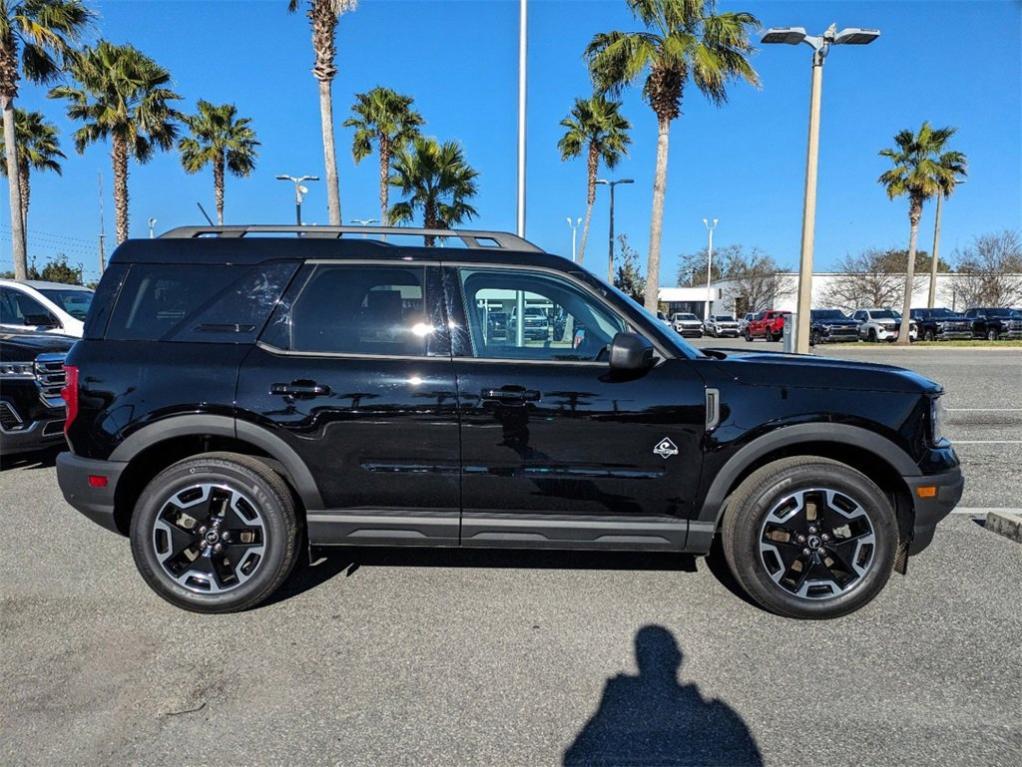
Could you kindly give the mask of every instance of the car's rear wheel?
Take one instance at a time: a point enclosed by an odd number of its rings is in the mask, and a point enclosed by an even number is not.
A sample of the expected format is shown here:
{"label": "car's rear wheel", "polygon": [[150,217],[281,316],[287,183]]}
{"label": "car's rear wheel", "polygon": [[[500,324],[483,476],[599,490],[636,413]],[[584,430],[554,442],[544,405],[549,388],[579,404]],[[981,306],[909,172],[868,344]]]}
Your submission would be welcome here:
{"label": "car's rear wheel", "polygon": [[796,618],[833,618],[853,612],[872,600],[886,583],[892,570],[898,542],[898,529],[895,515],[884,493],[867,476],[844,464],[824,458],[803,456],[783,459],[764,466],[745,479],[728,501],[722,528],[723,551],[733,575],[749,596],[769,611]]}
{"label": "car's rear wheel", "polygon": [[157,475],[147,486],[137,502],[131,522],[130,536],[133,555],[140,573],[148,585],[167,601],[191,611],[210,613],[232,612],[254,606],[270,596],[288,577],[297,559],[298,527],[292,495],[283,480],[261,462],[249,456],[230,453],[210,453],[176,463]]}

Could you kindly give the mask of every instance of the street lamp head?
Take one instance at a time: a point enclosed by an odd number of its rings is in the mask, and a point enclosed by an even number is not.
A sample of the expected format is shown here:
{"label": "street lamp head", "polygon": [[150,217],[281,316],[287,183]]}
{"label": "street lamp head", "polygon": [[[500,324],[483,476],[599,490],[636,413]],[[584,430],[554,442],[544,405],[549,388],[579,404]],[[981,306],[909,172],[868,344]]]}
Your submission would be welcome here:
{"label": "street lamp head", "polygon": [[606,179],[597,179],[595,183],[599,185],[609,185],[610,182]]}
{"label": "street lamp head", "polygon": [[291,177],[285,174],[279,174],[274,177],[278,180],[288,180],[288,181],[292,180]]}
{"label": "street lamp head", "polygon": [[879,37],[880,31],[876,29],[846,28],[836,33],[833,43],[838,44],[866,45],[872,42]]}
{"label": "street lamp head", "polygon": [[761,42],[765,44],[783,44],[796,45],[802,42],[806,39],[807,35],[805,28],[799,27],[774,27],[767,30],[761,37]]}
{"label": "street lamp head", "polygon": [[630,178],[625,178],[627,179],[621,179],[616,182],[616,183],[623,184],[630,184],[634,183],[634,180]]}

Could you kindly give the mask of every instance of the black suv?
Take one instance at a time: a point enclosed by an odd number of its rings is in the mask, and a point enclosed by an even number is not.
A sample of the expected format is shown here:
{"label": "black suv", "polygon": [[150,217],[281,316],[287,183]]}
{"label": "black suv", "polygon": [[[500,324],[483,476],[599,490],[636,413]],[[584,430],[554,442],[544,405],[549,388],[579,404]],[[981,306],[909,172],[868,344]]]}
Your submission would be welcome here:
{"label": "black suv", "polygon": [[[58,478],[66,500],[93,520],[128,536],[141,575],[163,598],[188,609],[216,613],[249,607],[267,598],[287,577],[304,545],[344,544],[668,551],[707,554],[717,536],[736,579],[759,604],[788,616],[821,618],[845,614],[865,604],[931,540],[935,526],[958,502],[964,485],[955,452],[939,430],[940,385],[899,368],[807,356],[694,349],[629,298],[575,264],[507,234],[354,227],[257,227],[190,228],[120,245],[101,280],[82,339],[67,357],[68,451],[58,457]],[[513,327],[496,344],[487,339],[487,312],[526,317],[525,302],[549,306],[566,320],[563,340],[535,339]],[[399,233],[461,238],[463,249],[396,246]]]}
{"label": "black suv", "polygon": [[1006,307],[988,307],[984,308],[968,308],[964,315],[972,324],[973,336],[990,340],[1022,338],[1022,312]]}
{"label": "black suv", "polygon": [[832,308],[828,309],[811,309],[810,341],[812,345],[828,342],[856,342],[860,341],[859,321],[852,318],[839,309]]}
{"label": "black suv", "polygon": [[76,339],[65,336],[41,333],[0,331],[0,456],[35,451],[62,444],[65,408],[61,393],[64,383],[64,356]]}
{"label": "black suv", "polygon": [[918,337],[922,340],[930,341],[939,340],[970,339],[973,337],[973,329],[972,320],[959,313],[946,308],[919,308],[910,310],[910,318],[918,325]]}

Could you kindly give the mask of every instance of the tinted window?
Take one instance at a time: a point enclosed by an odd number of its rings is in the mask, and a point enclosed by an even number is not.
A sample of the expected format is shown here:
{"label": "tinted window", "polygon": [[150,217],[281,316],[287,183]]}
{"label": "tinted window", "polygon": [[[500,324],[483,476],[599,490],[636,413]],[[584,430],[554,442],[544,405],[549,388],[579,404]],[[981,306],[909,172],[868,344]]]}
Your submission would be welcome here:
{"label": "tinted window", "polygon": [[0,323],[14,325],[27,325],[26,317],[32,317],[32,319],[52,318],[51,312],[35,299],[19,290],[3,287],[0,291]]}
{"label": "tinted window", "polygon": [[302,352],[405,356],[425,356],[431,353],[430,344],[435,329],[428,322],[424,282],[425,270],[421,267],[318,265],[313,270],[291,306],[280,308],[263,338],[276,347]]}
{"label": "tinted window", "polygon": [[39,289],[39,292],[73,317],[83,321],[87,315],[93,296],[92,291],[84,290],[58,289],[47,289]]}
{"label": "tinted window", "polygon": [[[569,281],[542,273],[518,270],[461,269],[460,274],[474,356],[487,358],[536,359],[575,361],[597,360],[605,357],[605,350],[615,334],[626,329],[625,322],[607,309],[588,293]],[[510,317],[510,324],[495,329],[489,318],[493,313]],[[539,314],[548,317],[548,322],[532,323],[528,319]],[[518,322],[517,318],[524,315],[526,321]]]}
{"label": "tinted window", "polygon": [[108,321],[121,286],[129,270],[128,265],[116,263],[107,267],[103,274],[90,305],[90,309],[84,323],[84,337],[90,339],[103,337]]}
{"label": "tinted window", "polygon": [[295,268],[294,263],[277,263],[251,267],[218,264],[208,265],[186,264],[132,265],[117,300],[106,336],[114,340],[160,340],[226,342],[244,342],[254,340]]}
{"label": "tinted window", "polygon": [[824,309],[820,310],[811,310],[811,318],[816,319],[847,319],[846,315],[841,311],[837,309]]}

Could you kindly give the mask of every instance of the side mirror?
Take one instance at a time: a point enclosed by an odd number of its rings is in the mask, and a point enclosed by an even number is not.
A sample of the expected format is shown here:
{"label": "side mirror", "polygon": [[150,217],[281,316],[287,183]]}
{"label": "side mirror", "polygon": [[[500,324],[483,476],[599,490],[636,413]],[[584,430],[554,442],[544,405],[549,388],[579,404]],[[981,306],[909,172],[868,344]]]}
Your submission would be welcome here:
{"label": "side mirror", "polygon": [[60,324],[56,317],[48,313],[41,313],[37,314],[28,314],[24,315],[24,323],[29,326],[53,328],[60,327]]}
{"label": "side mirror", "polygon": [[652,344],[642,336],[628,332],[619,332],[614,337],[610,345],[609,362],[611,370],[632,372],[648,369],[654,364],[654,350]]}

